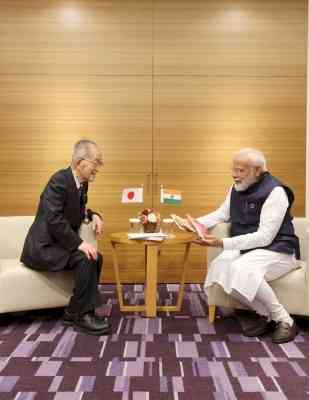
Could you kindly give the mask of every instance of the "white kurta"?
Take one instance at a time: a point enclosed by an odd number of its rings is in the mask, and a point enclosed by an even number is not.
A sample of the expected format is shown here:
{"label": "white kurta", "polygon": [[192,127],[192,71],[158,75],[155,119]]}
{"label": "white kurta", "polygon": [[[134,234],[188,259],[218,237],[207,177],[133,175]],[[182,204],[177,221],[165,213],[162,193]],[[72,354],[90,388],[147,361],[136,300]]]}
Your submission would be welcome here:
{"label": "white kurta", "polygon": [[[230,295],[234,290],[250,302],[252,302],[261,283],[264,277],[268,282],[285,274],[293,269],[297,268],[297,263],[294,255],[285,254],[263,249],[256,249],[244,254],[240,254],[240,250],[245,250],[268,246],[278,233],[286,212],[289,205],[287,195],[282,187],[276,187],[272,191],[264,203],[261,212],[259,228],[256,232],[223,239],[223,251],[211,264],[204,285],[207,292],[207,288],[215,283],[220,285]],[[231,187],[224,202],[216,211],[198,219],[207,229],[221,222],[228,222],[230,219],[230,205]]]}

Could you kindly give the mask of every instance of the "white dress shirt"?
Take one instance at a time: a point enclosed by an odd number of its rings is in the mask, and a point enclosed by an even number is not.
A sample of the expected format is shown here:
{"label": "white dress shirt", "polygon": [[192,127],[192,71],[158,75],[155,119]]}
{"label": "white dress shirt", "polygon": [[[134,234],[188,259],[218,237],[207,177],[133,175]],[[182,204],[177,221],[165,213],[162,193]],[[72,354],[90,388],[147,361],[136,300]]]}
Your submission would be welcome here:
{"label": "white dress shirt", "polygon": [[[244,250],[264,247],[270,244],[276,236],[280,228],[289,205],[288,198],[284,189],[278,186],[273,189],[264,203],[261,210],[260,221],[258,229],[256,232],[223,239],[223,246],[224,250]],[[230,222],[230,200],[232,187],[231,187],[224,202],[216,211],[196,219],[207,228],[210,228],[221,222]]]}
{"label": "white dress shirt", "polygon": [[78,191],[80,188],[81,184],[77,175],[73,168],[71,167],[72,173],[76,184]]}

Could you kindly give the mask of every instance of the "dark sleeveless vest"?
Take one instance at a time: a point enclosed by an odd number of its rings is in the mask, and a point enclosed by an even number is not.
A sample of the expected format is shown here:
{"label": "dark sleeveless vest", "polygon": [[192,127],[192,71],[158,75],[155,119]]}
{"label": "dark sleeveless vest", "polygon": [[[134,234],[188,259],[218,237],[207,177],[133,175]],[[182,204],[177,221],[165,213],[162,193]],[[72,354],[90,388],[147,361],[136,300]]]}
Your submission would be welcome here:
{"label": "dark sleeveless vest", "polygon": [[[295,234],[290,213],[290,209],[294,200],[294,195],[291,189],[284,185],[269,173],[265,172],[257,182],[244,191],[237,191],[233,188],[231,192],[230,212],[231,218],[231,237],[256,232],[258,229],[262,206],[269,195],[274,188],[280,186],[285,190],[289,201],[289,206],[279,231],[271,244],[262,248],[274,251],[289,254],[295,254],[296,258],[300,258],[299,249],[299,240]],[[243,253],[254,249],[240,251]]]}

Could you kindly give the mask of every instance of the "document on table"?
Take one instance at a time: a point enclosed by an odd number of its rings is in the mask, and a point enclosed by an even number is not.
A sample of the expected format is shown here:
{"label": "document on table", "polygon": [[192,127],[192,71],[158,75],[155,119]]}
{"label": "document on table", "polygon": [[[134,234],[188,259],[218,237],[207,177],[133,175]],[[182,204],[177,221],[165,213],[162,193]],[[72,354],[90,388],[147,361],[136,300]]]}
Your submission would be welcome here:
{"label": "document on table", "polygon": [[207,236],[208,232],[207,229],[200,223],[195,219],[193,218],[188,214],[187,213],[186,219],[180,217],[174,214],[170,214],[173,219],[177,227],[182,230],[186,230],[194,233],[198,236],[199,240],[205,240],[204,235],[206,234]]}
{"label": "document on table", "polygon": [[162,241],[168,237],[168,234],[160,233],[162,232],[150,233],[146,233],[143,232],[139,233],[128,233],[128,239],[141,240],[161,241]]}

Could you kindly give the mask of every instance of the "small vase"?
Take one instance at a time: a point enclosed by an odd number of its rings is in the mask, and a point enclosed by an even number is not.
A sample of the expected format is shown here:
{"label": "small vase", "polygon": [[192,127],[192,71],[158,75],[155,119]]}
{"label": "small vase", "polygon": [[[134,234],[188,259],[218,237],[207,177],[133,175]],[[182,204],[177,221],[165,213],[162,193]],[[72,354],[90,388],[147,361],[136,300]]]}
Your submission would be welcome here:
{"label": "small vase", "polygon": [[143,224],[143,229],[145,233],[152,233],[156,232],[158,228],[158,224],[156,223],[150,222],[145,223],[147,224]]}

